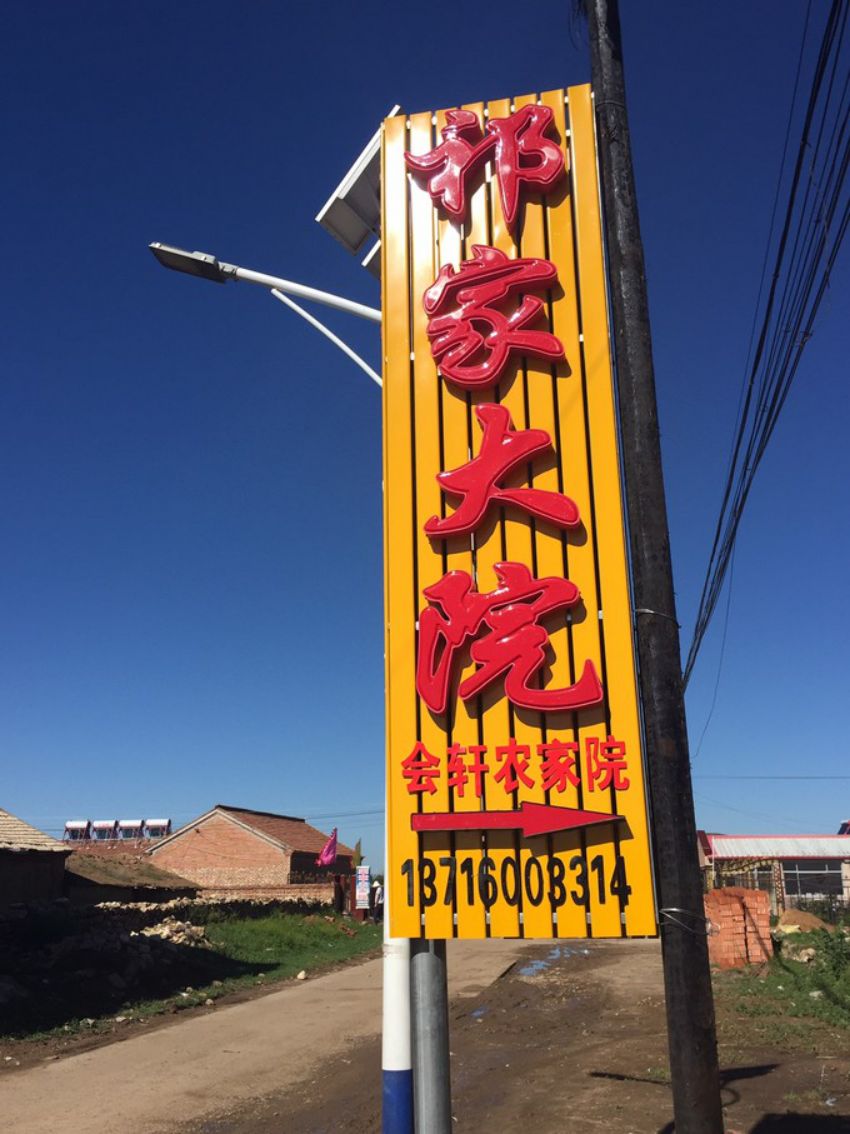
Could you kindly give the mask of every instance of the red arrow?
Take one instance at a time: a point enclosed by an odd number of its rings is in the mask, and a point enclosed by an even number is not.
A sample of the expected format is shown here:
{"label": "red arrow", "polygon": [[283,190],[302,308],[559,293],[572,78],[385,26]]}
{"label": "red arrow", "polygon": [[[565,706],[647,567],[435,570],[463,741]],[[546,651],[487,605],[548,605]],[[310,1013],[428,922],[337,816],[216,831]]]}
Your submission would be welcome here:
{"label": "red arrow", "polygon": [[428,813],[416,813],[411,816],[411,826],[414,831],[441,831],[464,830],[521,829],[524,838],[608,822],[616,822],[624,818],[619,815],[527,802],[522,802],[520,811],[488,811]]}

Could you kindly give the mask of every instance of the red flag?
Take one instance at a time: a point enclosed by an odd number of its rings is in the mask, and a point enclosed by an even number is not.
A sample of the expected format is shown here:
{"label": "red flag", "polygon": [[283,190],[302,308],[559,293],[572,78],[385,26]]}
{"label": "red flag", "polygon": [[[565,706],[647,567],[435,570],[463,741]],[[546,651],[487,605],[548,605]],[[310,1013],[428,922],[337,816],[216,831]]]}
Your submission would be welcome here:
{"label": "red flag", "polygon": [[337,855],[337,828],[334,827],[331,835],[325,844],[315,862],[316,866],[330,866],[335,862]]}

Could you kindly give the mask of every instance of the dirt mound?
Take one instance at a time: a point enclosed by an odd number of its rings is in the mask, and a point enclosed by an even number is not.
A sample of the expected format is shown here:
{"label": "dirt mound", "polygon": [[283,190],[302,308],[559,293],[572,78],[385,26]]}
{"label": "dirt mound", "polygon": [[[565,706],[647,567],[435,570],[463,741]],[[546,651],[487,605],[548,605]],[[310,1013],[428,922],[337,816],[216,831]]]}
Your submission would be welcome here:
{"label": "dirt mound", "polygon": [[196,884],[155,865],[148,859],[137,855],[116,853],[110,858],[100,857],[73,852],[66,862],[66,872],[103,885],[130,887],[146,887],[164,889],[197,889]]}
{"label": "dirt mound", "polygon": [[786,933],[795,929],[801,932],[811,932],[815,930],[823,929],[833,933],[834,927],[826,923],[815,915],[804,911],[790,909],[783,912],[778,919],[778,926]]}

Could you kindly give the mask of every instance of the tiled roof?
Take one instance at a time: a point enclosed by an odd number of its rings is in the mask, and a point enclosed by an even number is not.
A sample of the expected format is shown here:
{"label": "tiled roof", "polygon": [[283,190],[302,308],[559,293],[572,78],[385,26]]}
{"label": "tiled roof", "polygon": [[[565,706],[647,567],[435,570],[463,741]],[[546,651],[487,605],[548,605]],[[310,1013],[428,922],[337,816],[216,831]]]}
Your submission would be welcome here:
{"label": "tiled roof", "polygon": [[54,851],[68,852],[68,847],[8,812],[0,808],[0,849]]}
{"label": "tiled roof", "polygon": [[[327,842],[329,835],[323,833],[299,818],[237,808],[226,805],[218,804],[214,808],[232,816],[240,822],[274,839],[294,851],[318,854]],[[337,854],[343,856],[352,856],[353,850],[338,841]]]}

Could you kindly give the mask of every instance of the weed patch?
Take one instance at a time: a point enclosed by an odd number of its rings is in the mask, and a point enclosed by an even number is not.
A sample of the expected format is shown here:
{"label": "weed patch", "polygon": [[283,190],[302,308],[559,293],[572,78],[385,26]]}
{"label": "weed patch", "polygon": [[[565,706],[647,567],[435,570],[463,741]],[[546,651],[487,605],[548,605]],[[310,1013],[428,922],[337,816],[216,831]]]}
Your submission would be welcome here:
{"label": "weed patch", "polygon": [[771,1038],[795,1047],[805,1045],[815,1021],[829,1030],[843,1033],[850,1028],[850,944],[843,934],[832,934],[822,930],[807,934],[795,934],[791,940],[797,953],[800,948],[814,948],[814,956],[808,964],[791,959],[780,950],[768,964],[757,969],[719,973],[714,978],[718,1005],[724,1007],[727,1029],[736,1035],[749,1024],[749,1030],[762,1039]]}

